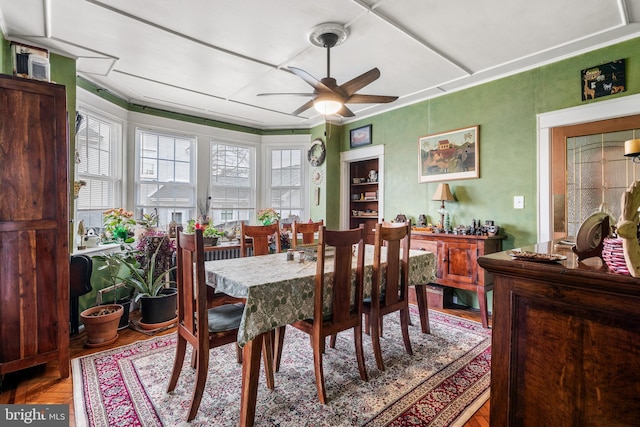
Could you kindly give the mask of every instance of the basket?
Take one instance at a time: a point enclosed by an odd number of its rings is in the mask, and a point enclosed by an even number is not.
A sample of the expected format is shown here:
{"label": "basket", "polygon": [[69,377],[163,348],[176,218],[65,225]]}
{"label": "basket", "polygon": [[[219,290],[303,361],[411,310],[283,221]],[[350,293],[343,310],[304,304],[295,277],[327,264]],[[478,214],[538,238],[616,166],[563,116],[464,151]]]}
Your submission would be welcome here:
{"label": "basket", "polygon": [[602,257],[609,270],[615,273],[627,275],[630,275],[624,256],[624,252],[621,238],[616,238],[606,237],[603,242],[603,246]]}

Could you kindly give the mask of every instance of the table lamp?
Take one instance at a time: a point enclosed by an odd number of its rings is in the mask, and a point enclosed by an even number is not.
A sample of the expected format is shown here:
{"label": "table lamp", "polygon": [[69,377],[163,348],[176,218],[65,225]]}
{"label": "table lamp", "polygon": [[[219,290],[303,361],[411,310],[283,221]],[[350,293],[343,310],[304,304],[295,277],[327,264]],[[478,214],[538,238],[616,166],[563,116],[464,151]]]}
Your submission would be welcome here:
{"label": "table lamp", "polygon": [[441,219],[440,224],[441,227],[444,227],[445,205],[445,201],[453,201],[455,200],[451,192],[447,183],[440,183],[437,188],[431,200],[437,201],[441,201],[441,206],[438,211],[440,214]]}

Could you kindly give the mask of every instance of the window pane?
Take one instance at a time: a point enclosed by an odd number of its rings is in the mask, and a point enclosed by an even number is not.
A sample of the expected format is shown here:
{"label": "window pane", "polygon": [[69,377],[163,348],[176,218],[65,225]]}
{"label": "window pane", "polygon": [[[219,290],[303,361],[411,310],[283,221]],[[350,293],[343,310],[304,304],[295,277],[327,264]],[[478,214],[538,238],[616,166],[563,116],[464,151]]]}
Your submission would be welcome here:
{"label": "window pane", "polygon": [[303,212],[302,189],[303,182],[302,175],[302,149],[272,149],[271,154],[270,189],[270,206],[279,211],[283,220],[291,215],[299,215]]}
{"label": "window pane", "polygon": [[255,223],[255,198],[256,190],[254,182],[255,170],[255,149],[251,148],[217,143],[212,140],[211,145],[211,177],[210,184],[211,208],[210,216],[214,224],[228,227],[239,223],[239,221],[244,220]]}
{"label": "window pane", "polygon": [[138,172],[136,190],[136,217],[153,209],[158,209],[160,225],[166,227],[173,218],[184,226],[189,219],[195,218],[196,209],[195,177],[192,166],[195,161],[193,154],[195,145],[195,138],[186,138],[167,134],[138,130],[136,131],[139,150],[137,154],[139,161],[140,168]]}

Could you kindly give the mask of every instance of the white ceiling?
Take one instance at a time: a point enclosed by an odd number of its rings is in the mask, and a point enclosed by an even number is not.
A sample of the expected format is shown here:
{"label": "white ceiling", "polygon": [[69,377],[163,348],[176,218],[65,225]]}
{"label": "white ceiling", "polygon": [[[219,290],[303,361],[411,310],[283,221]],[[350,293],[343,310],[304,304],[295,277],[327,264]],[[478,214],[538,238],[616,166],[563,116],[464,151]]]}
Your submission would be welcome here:
{"label": "white ceiling", "polygon": [[341,84],[377,66],[382,77],[357,93],[400,96],[391,104],[349,104],[357,119],[447,93],[640,35],[640,0],[379,0],[240,0],[0,0],[0,26],[6,39],[42,47],[59,54],[76,58],[78,75],[132,103],[261,128],[307,128],[325,121],[312,108],[295,117],[291,113],[309,99],[296,96],[256,96],[266,92],[312,92],[312,88],[285,68],[289,66],[299,67],[319,79],[326,76],[326,50],[312,45],[306,35],[316,25],[333,21],[344,25],[351,33],[345,42],[331,50],[331,75]]}

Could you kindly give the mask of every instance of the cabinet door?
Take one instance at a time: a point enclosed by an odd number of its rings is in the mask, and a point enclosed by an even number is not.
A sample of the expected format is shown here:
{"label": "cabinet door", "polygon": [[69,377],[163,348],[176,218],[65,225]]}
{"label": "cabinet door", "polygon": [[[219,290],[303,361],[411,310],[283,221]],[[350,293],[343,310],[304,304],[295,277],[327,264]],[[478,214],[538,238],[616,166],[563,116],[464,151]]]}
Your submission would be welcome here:
{"label": "cabinet door", "polygon": [[478,252],[476,243],[456,242],[440,241],[438,244],[438,274],[439,282],[446,285],[448,282],[452,282],[468,284],[474,284],[477,276],[477,260]]}
{"label": "cabinet door", "polygon": [[11,372],[58,358],[61,377],[69,376],[69,348],[68,341],[69,301],[68,200],[67,165],[68,149],[66,137],[66,94],[63,86],[46,83],[3,77],[0,81],[0,186],[0,251],[3,257],[0,272],[0,374]]}

